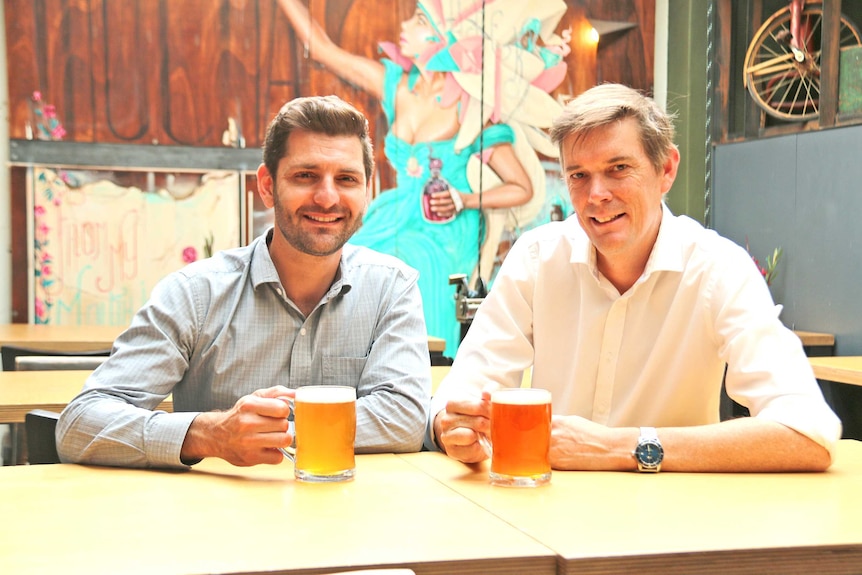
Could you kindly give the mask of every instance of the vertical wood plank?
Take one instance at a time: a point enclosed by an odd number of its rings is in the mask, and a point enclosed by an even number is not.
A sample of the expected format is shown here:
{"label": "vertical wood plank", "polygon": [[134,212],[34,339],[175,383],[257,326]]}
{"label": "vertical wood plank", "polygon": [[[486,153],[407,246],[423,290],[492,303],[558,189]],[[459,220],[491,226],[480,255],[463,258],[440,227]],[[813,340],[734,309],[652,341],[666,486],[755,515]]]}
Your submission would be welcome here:
{"label": "vertical wood plank", "polygon": [[824,0],[821,45],[821,62],[819,125],[821,128],[834,126],[836,121],[838,106],[838,78],[840,62],[840,25],[842,0]]}
{"label": "vertical wood plank", "polygon": [[154,29],[155,3],[135,0],[102,0],[99,36],[93,38],[97,53],[104,64],[100,69],[100,83],[105,96],[99,99],[104,102],[101,130],[95,141],[138,143],[148,143],[157,136],[152,132],[155,111],[152,107],[154,95],[152,87],[156,78],[153,73],[161,55],[158,50],[158,30]]}
{"label": "vertical wood plank", "polygon": [[28,168],[20,167],[13,167],[10,171],[10,226],[12,234],[11,251],[11,269],[17,272],[12,274],[11,291],[11,318],[13,323],[27,323],[29,318],[29,292],[28,253],[27,236],[28,222],[31,216],[26,207],[26,198],[27,190],[26,181]]}
{"label": "vertical wood plank", "polygon": [[716,4],[714,59],[715,63],[713,81],[713,110],[707,112],[713,114],[712,131],[711,138],[713,143],[724,143],[728,138],[730,119],[730,104],[732,33],[733,10],[731,0],[719,0]]}
{"label": "vertical wood plank", "polygon": [[[34,90],[41,89],[39,81],[38,70],[34,64],[37,58],[36,24],[33,0],[5,0],[5,17],[8,80],[9,112],[9,136],[14,139],[23,139],[26,135],[26,126],[30,115],[28,103]],[[9,16],[15,14],[14,18]]]}
{"label": "vertical wood plank", "polygon": [[[763,124],[763,113],[745,89],[742,91],[746,104],[744,107],[744,136],[747,138],[756,138]],[[747,0],[748,17],[746,21],[750,23],[749,29],[744,31],[746,40],[744,47],[747,50],[757,31],[764,21],[762,0]]]}

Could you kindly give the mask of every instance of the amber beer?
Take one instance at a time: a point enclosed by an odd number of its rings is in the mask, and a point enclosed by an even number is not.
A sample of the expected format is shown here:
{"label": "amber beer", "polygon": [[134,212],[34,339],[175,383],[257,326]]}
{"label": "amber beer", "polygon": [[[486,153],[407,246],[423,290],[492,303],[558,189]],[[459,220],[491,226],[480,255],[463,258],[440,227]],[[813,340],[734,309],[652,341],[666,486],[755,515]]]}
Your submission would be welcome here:
{"label": "amber beer", "polygon": [[513,486],[536,486],[549,483],[551,475],[549,456],[552,412],[550,391],[530,388],[512,388],[494,391],[491,396],[491,435],[492,453],[490,479],[493,484]]}
{"label": "amber beer", "polygon": [[356,425],[356,391],[354,387],[330,386],[309,386],[297,388],[294,401],[296,446],[295,478],[305,481],[339,481],[353,478],[355,469],[354,448]]}

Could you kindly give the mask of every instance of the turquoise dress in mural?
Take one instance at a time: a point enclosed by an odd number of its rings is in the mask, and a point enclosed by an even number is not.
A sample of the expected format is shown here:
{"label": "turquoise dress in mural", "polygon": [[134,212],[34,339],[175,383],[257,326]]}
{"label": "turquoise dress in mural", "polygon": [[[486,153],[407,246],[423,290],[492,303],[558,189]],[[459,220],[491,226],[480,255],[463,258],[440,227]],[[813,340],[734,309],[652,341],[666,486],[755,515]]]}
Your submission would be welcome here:
{"label": "turquoise dress in mural", "polygon": [[[385,139],[385,153],[390,163],[397,172],[397,187],[381,193],[370,205],[362,227],[350,241],[398,257],[420,272],[419,287],[422,295],[428,334],[447,340],[446,355],[453,358],[459,343],[460,327],[455,317],[455,287],[448,284],[449,274],[462,273],[471,276],[477,263],[480,243],[480,215],[478,210],[464,210],[452,221],[445,223],[431,223],[422,216],[422,191],[430,176],[429,157],[442,159],[442,176],[454,188],[463,193],[470,192],[466,168],[469,158],[480,151],[480,138],[457,154],[454,148],[455,139],[409,144],[398,138],[389,131]],[[395,119],[395,94],[404,70],[389,60],[383,59],[386,70],[382,106],[390,127]],[[514,143],[514,133],[508,125],[498,124],[485,129],[481,140],[485,150],[504,143]],[[411,88],[419,74],[414,68],[408,84]]]}

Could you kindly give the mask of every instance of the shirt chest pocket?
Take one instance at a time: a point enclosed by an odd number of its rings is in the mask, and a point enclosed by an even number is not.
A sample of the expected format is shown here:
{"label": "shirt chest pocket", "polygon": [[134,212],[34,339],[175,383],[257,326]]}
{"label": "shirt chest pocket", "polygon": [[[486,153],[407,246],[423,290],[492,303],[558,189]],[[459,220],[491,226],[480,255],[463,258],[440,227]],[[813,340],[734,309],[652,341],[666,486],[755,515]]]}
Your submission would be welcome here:
{"label": "shirt chest pocket", "polygon": [[363,357],[359,358],[351,357],[324,357],[322,364],[322,383],[326,385],[341,385],[357,387],[366,364],[367,358]]}

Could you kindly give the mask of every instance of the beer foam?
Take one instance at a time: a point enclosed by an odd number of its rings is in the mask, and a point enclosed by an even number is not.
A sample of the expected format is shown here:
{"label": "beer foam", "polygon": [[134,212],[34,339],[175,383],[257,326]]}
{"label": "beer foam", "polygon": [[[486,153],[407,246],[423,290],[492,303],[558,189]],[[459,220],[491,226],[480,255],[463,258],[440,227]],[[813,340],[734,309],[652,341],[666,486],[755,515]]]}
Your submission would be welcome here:
{"label": "beer foam", "polygon": [[551,403],[551,393],[546,390],[530,388],[506,388],[508,389],[498,390],[491,393],[491,402],[494,403],[512,405],[534,405]]}
{"label": "beer foam", "polygon": [[297,388],[295,396],[295,400],[299,402],[318,403],[342,403],[355,401],[356,397],[356,389],[352,387],[342,386],[308,386]]}

